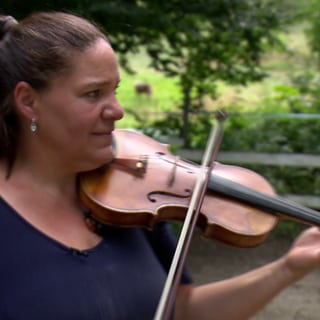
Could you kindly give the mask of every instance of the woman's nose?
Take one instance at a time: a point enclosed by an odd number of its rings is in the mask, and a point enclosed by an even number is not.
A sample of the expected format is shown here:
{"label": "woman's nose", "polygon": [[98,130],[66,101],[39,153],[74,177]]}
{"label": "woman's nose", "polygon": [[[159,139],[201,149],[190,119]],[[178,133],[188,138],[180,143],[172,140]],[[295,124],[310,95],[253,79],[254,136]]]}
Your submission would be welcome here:
{"label": "woman's nose", "polygon": [[112,101],[113,102],[107,105],[109,106],[104,107],[102,111],[102,118],[109,120],[107,119],[119,120],[123,117],[124,113],[122,106],[120,104],[116,98]]}

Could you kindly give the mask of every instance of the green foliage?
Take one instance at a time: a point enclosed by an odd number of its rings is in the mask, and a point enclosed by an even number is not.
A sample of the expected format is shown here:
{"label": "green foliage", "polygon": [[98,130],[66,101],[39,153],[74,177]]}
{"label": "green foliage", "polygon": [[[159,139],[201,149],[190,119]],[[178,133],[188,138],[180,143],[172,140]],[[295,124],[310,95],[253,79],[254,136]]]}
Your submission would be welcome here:
{"label": "green foliage", "polygon": [[252,0],[232,0],[228,1],[206,0],[193,1],[177,0],[173,1],[137,0],[115,0],[111,1],[99,0],[92,1],[86,0],[49,0],[45,1],[31,0],[27,3],[21,0],[2,0],[0,7],[1,12],[13,15],[20,18],[32,12],[42,10],[59,10],[76,12],[94,20],[106,29],[113,46],[120,56],[124,65],[129,67],[127,53],[131,52],[136,53],[141,47],[145,48],[151,59],[151,66],[171,76],[183,75],[182,82],[194,82],[201,79],[205,87],[211,86],[207,79],[225,79],[239,83],[243,83],[261,78],[263,74],[258,65],[262,53],[267,49],[268,45],[273,44],[277,41],[272,32],[278,25],[277,15],[273,9],[276,2]]}
{"label": "green foliage", "polygon": [[274,188],[278,194],[282,195],[286,194],[315,195],[320,195],[320,182],[319,175],[320,171],[319,168],[294,167],[286,166],[274,166],[260,165],[238,164],[239,166],[243,166],[260,174],[267,179]]}
{"label": "green foliage", "polygon": [[309,26],[306,31],[307,36],[308,36],[311,49],[316,56],[318,60],[318,68],[319,70],[320,60],[320,1],[318,0],[311,0],[310,6],[308,6],[305,10],[309,22]]}
{"label": "green foliage", "polygon": [[222,145],[222,149],[227,150],[252,151],[261,152],[275,152],[298,153],[305,153],[320,154],[319,136],[320,132],[320,118],[311,119],[295,118],[277,117],[275,113],[271,118],[267,113],[264,118],[263,114],[253,115],[240,114],[234,116],[230,115],[226,128],[224,138]]}
{"label": "green foliage", "polygon": [[[224,136],[220,150],[247,151],[282,153],[301,153],[320,154],[320,146],[319,142],[320,128],[320,117],[310,118],[305,118],[291,117],[288,115],[261,113],[244,113],[234,114],[230,113],[226,122]],[[202,113],[197,116],[193,116],[190,127],[191,144],[193,148],[204,148],[212,123],[210,119],[214,116]],[[164,135],[169,131],[173,132],[173,127],[175,133],[179,134],[181,127],[181,119],[175,115],[174,117],[169,115],[167,119],[157,122],[147,131],[151,136],[154,127],[157,131],[161,130]]]}
{"label": "green foliage", "polygon": [[282,221],[272,230],[270,238],[278,238],[280,237],[294,240],[306,227],[300,223],[292,221]]}
{"label": "green foliage", "polygon": [[291,84],[282,84],[275,87],[275,91],[273,95],[263,100],[264,106],[260,110],[268,110],[269,112],[283,110],[283,112],[293,113],[297,114],[301,113],[316,114],[320,112],[320,90],[319,92],[320,80],[318,73],[307,71],[291,77]]}

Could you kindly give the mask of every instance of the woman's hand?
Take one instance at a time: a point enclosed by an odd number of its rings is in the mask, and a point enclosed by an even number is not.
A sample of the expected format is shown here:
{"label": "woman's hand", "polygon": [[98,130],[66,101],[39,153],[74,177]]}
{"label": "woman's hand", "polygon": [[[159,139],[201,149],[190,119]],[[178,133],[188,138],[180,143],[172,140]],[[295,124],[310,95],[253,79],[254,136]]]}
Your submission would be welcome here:
{"label": "woman's hand", "polygon": [[305,231],[296,239],[291,248],[288,252],[284,257],[285,264],[289,272],[296,280],[300,279],[308,273],[320,266],[320,229],[317,227],[311,227]]}

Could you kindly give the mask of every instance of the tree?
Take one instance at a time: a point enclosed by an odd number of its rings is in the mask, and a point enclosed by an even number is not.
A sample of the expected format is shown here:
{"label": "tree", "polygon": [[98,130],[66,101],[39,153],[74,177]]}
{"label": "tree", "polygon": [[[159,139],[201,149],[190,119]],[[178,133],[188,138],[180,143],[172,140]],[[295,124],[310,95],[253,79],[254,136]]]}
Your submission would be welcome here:
{"label": "tree", "polygon": [[320,1],[318,0],[310,0],[310,4],[304,11],[305,15],[309,16],[308,17],[309,24],[306,30],[306,33],[308,37],[310,47],[312,52],[316,58],[317,59],[318,67],[318,71],[320,68],[320,38],[319,34],[320,30]]}
{"label": "tree", "polygon": [[71,0],[67,2],[60,0],[48,0],[44,2],[36,0],[29,0],[28,4],[21,0],[3,0],[0,9],[5,12],[16,13],[18,17],[26,15],[32,11],[52,9],[65,10],[72,10],[96,21],[107,30],[111,43],[120,57],[120,63],[130,71],[130,64],[127,58],[127,52],[135,52],[143,46],[151,58],[151,66],[169,76],[178,77],[183,99],[181,107],[183,111],[183,128],[182,132],[186,146],[188,143],[189,113],[202,108],[202,98],[206,95],[214,96],[216,92],[215,85],[217,80],[223,80],[229,83],[242,84],[262,79],[266,74],[261,67],[261,56],[269,47],[279,43],[273,33],[279,26],[279,21],[273,0],[172,0],[165,1],[157,0]]}

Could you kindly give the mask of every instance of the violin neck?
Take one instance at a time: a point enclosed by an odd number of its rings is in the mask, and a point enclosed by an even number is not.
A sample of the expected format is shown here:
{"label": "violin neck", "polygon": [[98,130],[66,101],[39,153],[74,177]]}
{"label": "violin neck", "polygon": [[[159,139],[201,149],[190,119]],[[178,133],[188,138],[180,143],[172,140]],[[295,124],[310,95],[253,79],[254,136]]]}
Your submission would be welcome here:
{"label": "violin neck", "polygon": [[263,193],[229,180],[213,174],[212,173],[208,185],[208,189],[222,196],[242,202],[259,208],[267,212],[278,215],[280,214],[292,220],[296,220],[303,223],[315,225],[320,225],[320,213],[317,211],[300,205],[296,203],[276,196]]}

